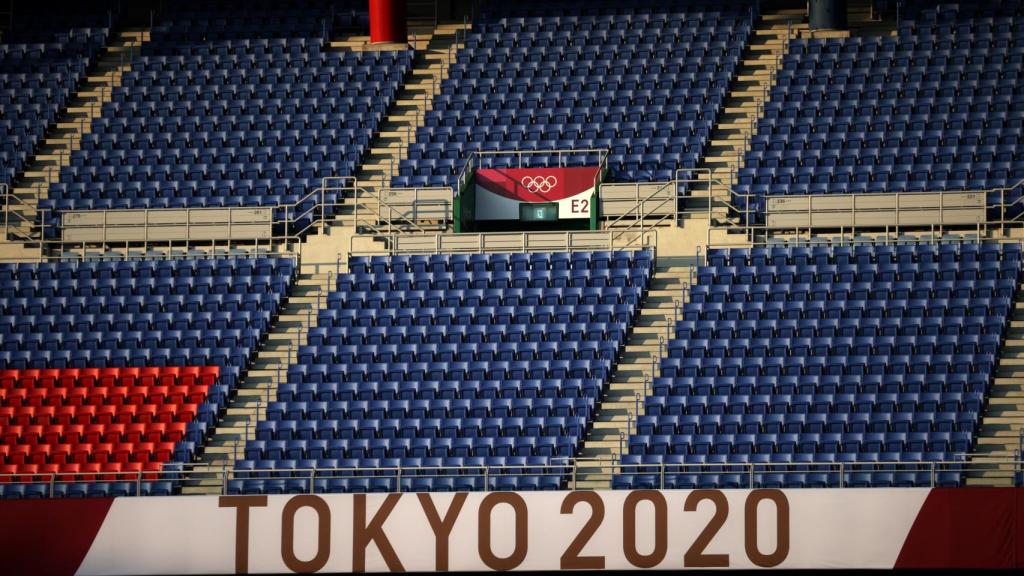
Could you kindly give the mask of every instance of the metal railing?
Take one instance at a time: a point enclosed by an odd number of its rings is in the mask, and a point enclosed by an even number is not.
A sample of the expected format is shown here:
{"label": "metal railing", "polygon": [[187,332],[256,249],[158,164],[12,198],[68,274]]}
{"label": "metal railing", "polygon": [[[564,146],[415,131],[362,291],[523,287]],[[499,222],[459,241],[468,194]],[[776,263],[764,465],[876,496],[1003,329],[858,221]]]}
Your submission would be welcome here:
{"label": "metal railing", "polygon": [[[281,483],[286,493],[314,493],[352,491],[376,491],[397,492],[430,490],[435,482],[448,479],[456,490],[488,491],[493,490],[524,489],[525,479],[531,479],[539,487],[574,490],[593,489],[596,483],[611,488],[733,488],[740,489],[770,487],[804,488],[837,488],[880,486],[934,487],[965,485],[969,479],[971,486],[1021,486],[1024,473],[1024,462],[1019,458],[973,458],[965,454],[953,460],[935,461],[899,461],[728,463],[675,463],[625,464],[615,458],[603,459],[552,458],[548,464],[522,463],[499,465],[347,467],[343,468],[198,468],[184,465],[179,469],[121,472],[25,472],[0,475],[0,491],[19,485],[34,489],[34,495],[48,497],[83,494],[95,483],[122,483],[121,489],[129,496],[144,496],[159,490],[176,495],[189,486],[216,486],[215,494],[228,494],[259,490],[259,482]],[[161,488],[154,486],[157,482],[171,483]]]}
{"label": "metal railing", "polygon": [[[846,226],[818,227],[814,229],[823,230],[833,229],[853,234],[858,230],[882,230],[895,232],[924,229],[934,231],[976,229],[980,237],[994,231],[1006,233],[1013,228],[1024,228],[1024,178],[1008,186],[974,190],[956,190],[925,192],[888,192],[870,193],[875,196],[892,197],[934,195],[940,199],[935,211],[941,211],[941,207],[948,204],[943,198],[948,195],[960,196],[974,194],[980,195],[985,198],[984,207],[986,211],[984,221],[973,224],[947,224],[940,222],[929,224],[916,223],[892,225],[855,225],[858,213],[869,214],[878,210],[859,210],[855,202],[849,211],[851,223]],[[737,192],[729,188],[732,200],[721,200],[721,204],[739,221],[723,226],[715,226],[716,221],[711,219],[710,237],[711,231],[720,231],[742,233],[748,243],[759,243],[768,238],[770,233],[779,229],[770,227],[767,222],[757,222],[754,217],[763,215],[759,202],[767,202],[770,195]],[[921,206],[914,206],[906,209],[921,213]],[[899,221],[900,204],[898,199],[895,218]],[[743,206],[737,206],[733,200],[739,200]],[[859,193],[852,193],[848,196],[864,196]],[[827,195],[834,199],[841,195]],[[803,197],[812,195],[800,195],[795,197]],[[709,219],[711,214],[709,205]]]}
{"label": "metal railing", "polygon": [[[634,192],[633,198],[629,200],[631,204],[627,210],[604,222],[604,227],[608,229],[628,230],[660,225],[671,217],[675,221],[679,221],[680,211],[678,189],[678,185],[676,181],[651,183],[635,183],[626,185],[608,184],[603,185],[600,199],[602,212],[605,212],[608,202],[615,201],[605,197],[609,189],[633,188]],[[645,193],[641,196],[640,189],[645,188]]]}
{"label": "metal railing", "polygon": [[0,195],[3,199],[4,211],[3,218],[4,232],[3,241],[13,240],[20,243],[30,241],[34,223],[26,213],[34,211],[36,207],[16,196],[7,184],[0,184]]}
{"label": "metal railing", "polygon": [[358,189],[353,202],[353,213],[354,227],[357,232],[368,231],[374,234],[392,234],[397,231],[405,232],[426,233],[432,230],[445,231],[453,218],[452,193],[450,188],[383,188],[378,192],[368,190]]}
{"label": "metal railing", "polygon": [[350,238],[349,255],[370,255],[441,254],[499,252],[571,251],[576,250],[604,250],[653,249],[657,246],[657,229],[648,229],[641,233],[625,235],[616,230],[538,232],[508,232],[447,234],[394,234],[374,236],[384,244],[374,243],[371,248],[357,246],[367,235],[355,235]]}
{"label": "metal railing", "polygon": [[[269,238],[262,234],[252,238],[221,238],[150,241],[142,228],[128,239],[94,241],[68,240],[61,237],[60,215],[76,211],[56,211],[31,205],[4,191],[6,238],[12,238],[14,230],[22,225],[35,233],[19,236],[15,243],[38,245],[41,257],[48,255],[60,255],[61,251],[80,249],[84,252],[91,246],[161,248],[181,247],[186,250],[201,246],[234,245],[277,245],[288,251],[301,243],[306,234],[322,229],[345,216],[344,211],[349,209],[362,226],[373,233],[386,234],[400,230],[426,233],[452,220],[451,189],[395,189],[395,200],[389,201],[390,188],[374,191],[361,187],[353,177],[325,177],[319,186],[292,204],[238,209],[268,208],[280,213],[280,217],[273,220],[273,230]],[[108,224],[108,215],[127,212],[131,210],[90,210],[85,212],[103,222],[96,233],[101,239],[116,238],[106,229],[118,224]],[[206,210],[230,210],[226,208],[183,208],[174,210],[198,214]],[[34,218],[19,215],[19,206],[35,212]],[[143,210],[136,212],[157,213],[165,209]]]}
{"label": "metal railing", "polygon": [[[697,212],[683,206],[692,193],[691,185],[706,186],[708,201],[707,211],[710,220],[713,213],[715,199],[712,191],[716,185],[731,190],[727,184],[714,176],[711,170],[706,168],[677,169],[672,180],[665,182],[654,182],[623,184],[603,184],[602,189],[609,187],[613,189],[633,187],[635,191],[633,202],[626,211],[605,219],[604,227],[625,232],[643,231],[647,229],[663,225],[667,222],[676,223],[686,214]],[[653,189],[641,197],[640,187]],[[680,187],[685,186],[689,189],[686,194],[680,193]],[[602,196],[601,201],[603,206],[606,201]],[[614,198],[610,201],[620,201]]]}
{"label": "metal railing", "polygon": [[[132,241],[146,243],[153,241],[186,241],[205,240],[204,233],[224,241],[268,239],[272,236],[272,207],[226,207],[222,208],[170,208],[84,211],[63,214],[61,231],[63,241],[78,242],[82,241],[105,244]],[[73,214],[78,222],[71,223],[67,221]]]}

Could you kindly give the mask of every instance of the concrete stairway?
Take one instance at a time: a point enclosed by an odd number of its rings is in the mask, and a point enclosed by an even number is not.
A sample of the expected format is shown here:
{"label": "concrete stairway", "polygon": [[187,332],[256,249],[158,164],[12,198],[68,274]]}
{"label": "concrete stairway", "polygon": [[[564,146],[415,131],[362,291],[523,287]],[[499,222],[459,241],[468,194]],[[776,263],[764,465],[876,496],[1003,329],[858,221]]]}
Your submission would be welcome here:
{"label": "concrete stairway", "polygon": [[46,198],[49,186],[59,180],[61,168],[69,165],[71,152],[80,149],[82,136],[91,132],[91,121],[100,116],[103,104],[111,101],[112,91],[121,85],[121,79],[124,73],[131,70],[132,55],[138,54],[141,46],[151,38],[149,28],[134,28],[121,31],[112,38],[90,74],[62,112],[57,123],[37,150],[33,160],[11,191],[11,198],[8,233],[11,240],[26,242],[39,236],[39,231],[35,230],[38,201]]}
{"label": "concrete stairway", "polygon": [[[986,459],[1019,459],[1020,440],[1024,425],[1024,289],[1019,285],[1005,342],[1000,351],[995,377],[992,383],[971,459],[979,463],[976,468]],[[1005,464],[983,465],[985,469],[971,471],[966,480],[967,485],[1010,486],[1013,481],[1013,467]]]}
{"label": "concrete stairway", "polygon": [[743,158],[749,147],[749,139],[755,135],[763,104],[768,98],[782,59],[788,51],[788,39],[797,37],[808,29],[804,9],[786,8],[765,8],[759,19],[755,24],[749,44],[741,55],[741,61],[724,101],[717,123],[712,129],[706,154],[698,168],[710,170],[715,183],[708,189],[702,186],[694,186],[693,195],[710,194],[716,221],[730,222],[727,208],[720,202],[730,200],[729,185],[735,183],[736,172],[743,166]]}
{"label": "concrete stairway", "polygon": [[183,487],[183,494],[220,494],[224,486],[218,473],[233,469],[236,459],[244,458],[245,441],[255,438],[256,422],[265,417],[268,400],[276,402],[278,385],[287,379],[288,368],[295,360],[299,346],[305,344],[310,326],[315,324],[319,310],[326,305],[327,296],[336,277],[332,272],[309,273],[304,271],[293,286],[289,297],[259,348],[254,361],[210,436],[203,451]]}
{"label": "concrete stairway", "polygon": [[[425,114],[432,109],[434,96],[439,93],[442,81],[449,76],[449,65],[462,45],[456,41],[456,34],[465,27],[461,24],[441,24],[436,29],[424,28],[412,31],[410,41],[415,40],[416,55],[409,76],[371,143],[367,155],[355,176],[362,187],[374,192],[390,186],[391,176],[397,175],[400,161],[408,157],[408,146],[416,141],[416,129],[423,125]],[[365,198],[361,202],[360,212],[375,213],[375,198]],[[354,217],[341,215],[338,220],[343,224],[355,225]]]}
{"label": "concrete stairway", "polygon": [[637,320],[628,338],[613,375],[596,410],[596,414],[578,457],[576,489],[610,489],[614,470],[606,465],[615,461],[628,450],[628,436],[635,431],[636,418],[644,411],[645,389],[660,372],[659,361],[674,331],[675,309],[684,300],[684,286],[689,284],[691,267],[696,264],[695,258],[679,257],[659,257],[650,286]]}

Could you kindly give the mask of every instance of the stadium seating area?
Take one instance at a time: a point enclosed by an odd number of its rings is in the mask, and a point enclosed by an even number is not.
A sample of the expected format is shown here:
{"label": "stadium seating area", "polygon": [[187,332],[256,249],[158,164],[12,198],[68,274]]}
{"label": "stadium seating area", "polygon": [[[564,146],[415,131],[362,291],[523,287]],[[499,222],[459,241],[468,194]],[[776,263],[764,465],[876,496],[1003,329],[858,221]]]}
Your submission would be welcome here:
{"label": "stadium seating area", "polygon": [[[674,178],[676,168],[691,168],[697,165],[751,29],[754,2],[729,3],[648,1],[631,3],[586,1],[494,3],[473,27],[431,109],[391,184],[398,186],[451,186],[471,152],[516,149],[608,149],[610,181],[666,181]],[[528,158],[537,165],[550,165],[556,159],[538,155]],[[488,166],[500,168],[501,157]],[[570,164],[589,158],[567,158]]]}
{"label": "stadium seating area", "polygon": [[[966,475],[954,464],[974,449],[1020,280],[1024,251],[1016,244],[957,242],[838,246],[819,236],[803,246],[708,250],[670,341],[631,430],[612,488],[866,487],[964,485]],[[224,485],[231,494],[563,489],[651,285],[655,254],[648,249],[627,251],[351,257],[297,352],[249,441],[237,444]],[[193,258],[192,246],[167,247],[190,257],[0,264],[0,498],[167,495],[180,493],[188,464],[195,462],[292,290],[298,262],[288,258]],[[365,0],[252,0],[242,12],[232,0],[165,2],[144,45],[38,207],[60,212],[101,209],[278,206],[278,222],[292,203],[307,219],[322,178],[355,175],[414,64],[414,51],[339,50],[328,45],[341,29],[363,34],[368,22]],[[476,19],[390,183],[395,186],[451,186],[473,152],[607,149],[607,182],[666,181],[699,165],[753,32],[761,3],[659,0],[491,2]],[[792,40],[733,188],[735,205],[760,213],[771,195],[1003,189],[1024,180],[1024,0],[940,3],[906,0],[894,35]],[[11,184],[23,172],[116,29],[119,5],[100,1],[56,12],[47,4],[21,6],[0,44],[0,184]],[[554,156],[526,154],[522,166],[552,165]],[[592,153],[558,157],[563,166],[593,162]],[[1022,187],[1008,195],[990,194],[988,203],[1021,201]],[[511,166],[512,156],[494,155],[479,166]]]}
{"label": "stadium seating area", "polygon": [[[1024,62],[1024,3],[1012,2],[907,3],[896,37],[883,36],[801,40],[792,41],[746,158],[735,189],[737,195],[754,194],[755,209],[763,206],[763,195],[918,191],[981,190],[1010,186],[1024,179],[1024,157],[1020,150],[1024,125],[1024,89],[1020,86]],[[742,207],[748,199],[740,195],[737,200]],[[1017,200],[1019,189],[1005,201]],[[993,193],[990,204],[1002,200]]]}
{"label": "stadium seating area", "polygon": [[97,2],[73,6],[59,15],[42,7],[20,6],[15,24],[0,43],[0,184],[11,185],[17,175],[25,169],[26,163],[35,153],[36,146],[42,142],[45,132],[56,120],[58,112],[66,106],[71,95],[104,45],[114,17],[107,3]]}
{"label": "stadium seating area", "polygon": [[[666,487],[745,487],[749,479],[728,463],[792,465],[808,474],[757,474],[759,486],[837,486],[838,472],[815,472],[812,465],[824,463],[949,461],[970,450],[1021,270],[1020,245],[976,244],[917,245],[710,250],[707,266],[701,267],[661,370],[622,462],[638,467],[616,479],[616,488],[657,486],[661,478],[643,464],[709,464],[703,468],[671,466],[665,480]],[[864,471],[851,473],[843,480],[846,486],[930,485],[930,472],[924,467],[921,472]],[[940,472],[939,483],[953,486],[962,481],[957,471]]]}
{"label": "stadium seating area", "polygon": [[[18,264],[0,264],[0,438],[0,476],[0,491],[6,496],[43,495],[50,490],[48,472],[81,473],[83,482],[61,482],[54,487],[58,495],[119,494],[140,489],[132,480],[142,471],[168,470],[168,462],[189,462],[249,363],[250,357],[274,317],[295,273],[291,259],[240,259]],[[147,477],[145,493],[167,493],[173,489],[172,481]],[[126,472],[116,482],[101,482],[100,472]],[[12,478],[20,482],[41,483],[3,485]]]}
{"label": "stadium seating area", "polygon": [[[240,13],[229,3],[175,3],[165,12],[125,78],[70,161],[43,204],[58,211],[92,209],[211,207],[294,204],[313,192],[323,177],[352,175],[411,65],[412,52],[343,52],[328,49],[325,35],[333,11],[329,3],[309,0],[297,6],[267,3],[258,10]],[[362,18],[348,15],[349,23],[358,25]],[[298,212],[305,213],[311,205],[309,201]]]}
{"label": "stadium seating area", "polygon": [[[417,475],[401,479],[402,489],[450,491],[483,489],[483,471],[452,471],[443,467],[507,466],[525,470],[574,456],[603,386],[612,371],[652,272],[652,253],[644,252],[462,255],[353,259],[350,274],[342,275],[297,361],[256,432],[257,439],[248,443],[229,490],[247,493],[309,492],[309,478],[278,479],[270,470],[324,469],[315,478],[316,491],[384,491],[397,489],[394,467],[424,467]],[[490,489],[558,489],[565,477],[541,471],[535,474],[496,475],[488,480]]]}

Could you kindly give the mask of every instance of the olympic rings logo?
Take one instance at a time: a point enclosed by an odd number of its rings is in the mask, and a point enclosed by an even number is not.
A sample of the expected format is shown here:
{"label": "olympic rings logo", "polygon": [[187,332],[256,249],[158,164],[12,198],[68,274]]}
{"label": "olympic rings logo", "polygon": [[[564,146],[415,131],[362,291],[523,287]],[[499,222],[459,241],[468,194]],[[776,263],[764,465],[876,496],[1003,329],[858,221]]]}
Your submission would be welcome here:
{"label": "olympic rings logo", "polygon": [[547,193],[557,186],[559,180],[554,176],[537,176],[539,177],[526,176],[521,180],[521,184],[529,191],[535,193]]}

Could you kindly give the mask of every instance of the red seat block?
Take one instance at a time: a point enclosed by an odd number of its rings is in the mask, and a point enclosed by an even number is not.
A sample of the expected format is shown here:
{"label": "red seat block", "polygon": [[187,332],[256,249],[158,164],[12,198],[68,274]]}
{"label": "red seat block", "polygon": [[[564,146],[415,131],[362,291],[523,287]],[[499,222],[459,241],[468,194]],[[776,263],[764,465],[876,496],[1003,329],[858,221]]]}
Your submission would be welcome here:
{"label": "red seat block", "polygon": [[[155,367],[7,370],[0,370],[0,474],[10,473],[9,478],[39,478],[45,481],[54,473],[78,473],[82,475],[58,481],[138,480],[143,472],[146,480],[157,480],[163,463],[172,460],[176,443],[184,438],[188,424],[194,420],[200,404],[207,400],[209,389],[219,376],[219,367]],[[100,475],[105,471],[112,474],[104,478]]]}

